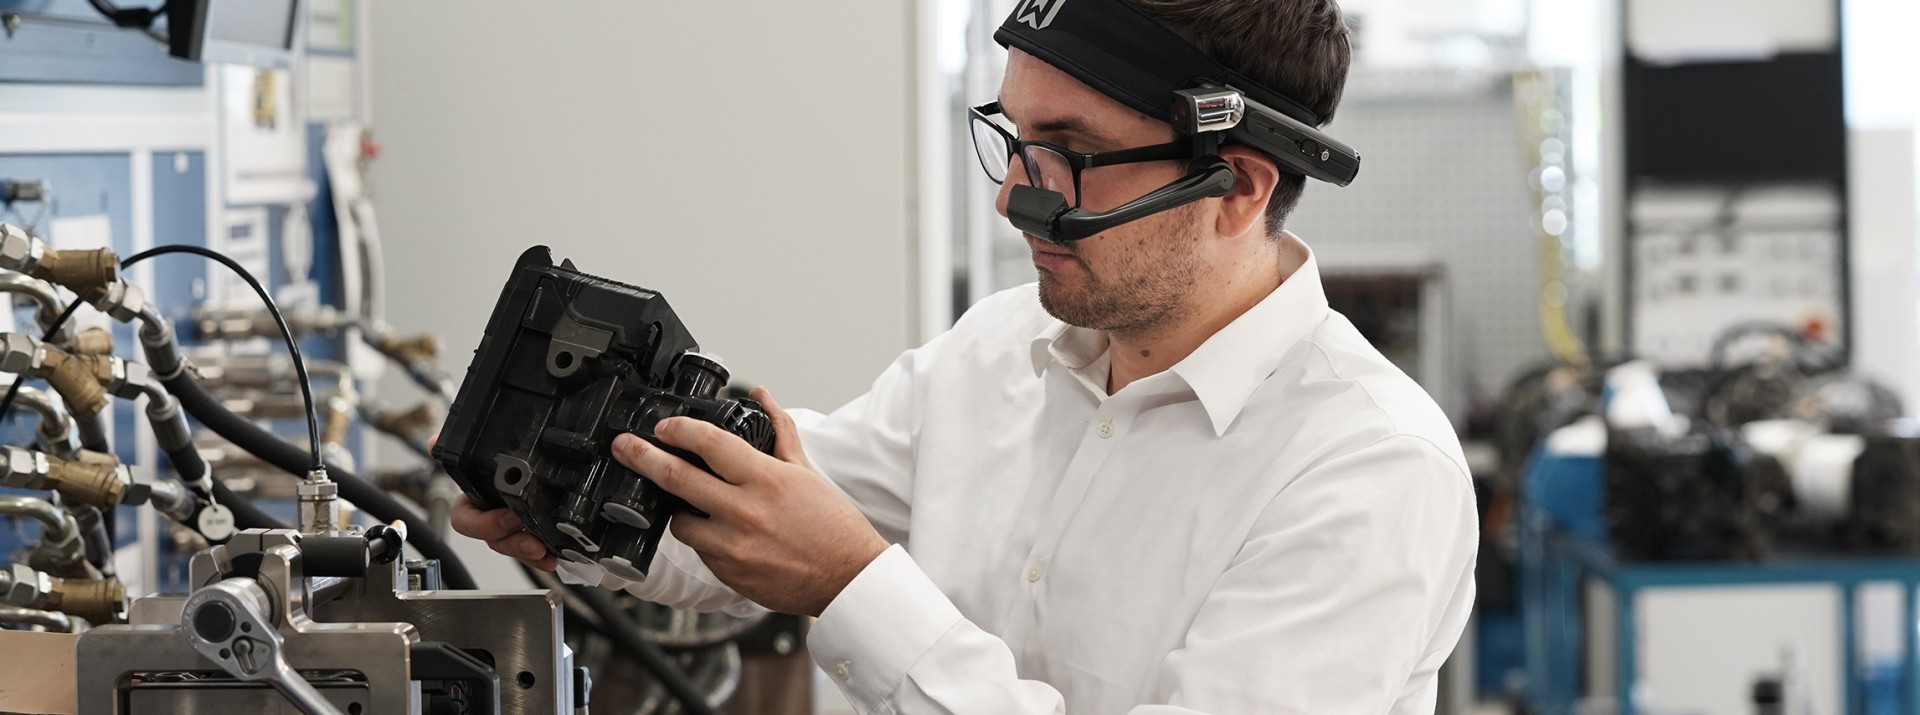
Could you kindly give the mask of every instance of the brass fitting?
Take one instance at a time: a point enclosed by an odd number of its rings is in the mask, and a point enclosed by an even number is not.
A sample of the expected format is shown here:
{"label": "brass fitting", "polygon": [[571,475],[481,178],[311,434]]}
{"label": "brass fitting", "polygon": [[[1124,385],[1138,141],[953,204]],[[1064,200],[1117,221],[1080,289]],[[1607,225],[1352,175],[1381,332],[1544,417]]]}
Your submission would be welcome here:
{"label": "brass fitting", "polygon": [[76,418],[89,418],[101,412],[108,404],[106,392],[99,379],[94,376],[91,363],[97,361],[78,358],[52,345],[43,345],[43,355],[41,359],[41,371],[47,381],[62,397],[69,409]]}
{"label": "brass fitting", "polygon": [[125,618],[126,600],[124,585],[116,578],[90,579],[64,579],[56,577],[49,577],[51,587],[45,597],[45,608],[83,618],[96,625],[122,622]]}
{"label": "brass fitting", "polygon": [[324,407],[325,413],[322,429],[321,439],[324,444],[345,446],[355,416],[351,403],[337,396],[333,399],[327,400]]}
{"label": "brass fitting", "polygon": [[87,302],[92,303],[106,296],[108,287],[120,280],[119,258],[111,249],[48,250],[33,268],[30,275],[67,288]]}
{"label": "brass fitting", "polygon": [[423,402],[408,410],[388,410],[376,412],[370,416],[370,422],[376,429],[393,434],[409,435],[430,429],[440,424],[440,417],[431,404]]}
{"label": "brass fitting", "polygon": [[78,355],[110,355],[114,349],[112,334],[103,328],[95,327],[78,332],[75,336],[69,352]]}
{"label": "brass fitting", "polygon": [[72,501],[109,509],[116,507],[121,503],[130,479],[118,461],[110,455],[104,455],[83,450],[81,459],[71,461],[49,456],[45,488],[53,489]]}
{"label": "brass fitting", "polygon": [[375,346],[377,351],[403,364],[409,364],[436,359],[439,354],[439,342],[437,336],[431,333],[424,333],[416,336],[404,337],[388,334],[380,337]]}

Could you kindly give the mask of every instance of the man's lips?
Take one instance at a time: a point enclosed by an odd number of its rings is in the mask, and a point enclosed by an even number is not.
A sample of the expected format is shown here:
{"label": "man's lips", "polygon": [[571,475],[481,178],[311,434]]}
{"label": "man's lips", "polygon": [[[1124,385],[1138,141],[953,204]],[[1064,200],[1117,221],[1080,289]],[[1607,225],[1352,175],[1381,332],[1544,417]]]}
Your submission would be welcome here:
{"label": "man's lips", "polygon": [[1032,260],[1037,267],[1051,271],[1056,271],[1068,265],[1075,263],[1079,260],[1068,250],[1055,245],[1044,242],[1028,234],[1026,239],[1032,253]]}

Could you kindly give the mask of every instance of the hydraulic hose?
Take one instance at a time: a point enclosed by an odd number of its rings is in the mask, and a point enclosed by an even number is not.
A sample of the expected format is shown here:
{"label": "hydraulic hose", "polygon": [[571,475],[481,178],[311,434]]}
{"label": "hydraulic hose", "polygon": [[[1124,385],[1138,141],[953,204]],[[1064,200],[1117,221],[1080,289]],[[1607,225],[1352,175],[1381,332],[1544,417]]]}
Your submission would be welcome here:
{"label": "hydraulic hose", "polygon": [[215,501],[232,512],[236,529],[289,529],[289,525],[268,514],[250,501],[234,492],[222,480],[213,479],[213,489]]}
{"label": "hydraulic hose", "polygon": [[101,510],[92,506],[68,507],[76,523],[80,527],[87,560],[94,564],[104,577],[117,575],[113,559],[114,549],[112,538],[108,535]]}
{"label": "hydraulic hose", "polygon": [[[228,410],[189,374],[183,372],[161,382],[179,401],[184,410],[209,429],[225,438],[238,447],[295,476],[304,476],[308,473],[310,459],[307,451],[288,443]],[[455,589],[476,589],[473,578],[460,559],[426,521],[374,485],[335,465],[328,464],[327,471],[339,485],[340,495],[381,522],[403,521],[408,527],[409,541],[424,555],[441,561],[444,583]],[[230,504],[225,496],[221,504]]]}
{"label": "hydraulic hose", "polygon": [[639,627],[630,616],[621,610],[610,592],[598,587],[584,587],[572,589],[589,607],[602,623],[601,633],[630,655],[663,685],[681,704],[682,712],[691,715],[717,715],[717,711],[707,702],[707,695],[694,685],[681,668],[657,646],[641,637]]}

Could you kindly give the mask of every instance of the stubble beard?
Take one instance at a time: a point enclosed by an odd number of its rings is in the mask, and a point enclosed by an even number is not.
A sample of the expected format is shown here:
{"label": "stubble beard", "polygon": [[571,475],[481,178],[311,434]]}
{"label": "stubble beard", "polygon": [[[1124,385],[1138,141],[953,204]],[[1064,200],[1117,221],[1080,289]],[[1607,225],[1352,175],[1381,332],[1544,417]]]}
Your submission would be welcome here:
{"label": "stubble beard", "polygon": [[[1039,295],[1042,306],[1052,316],[1072,326],[1123,335],[1137,335],[1153,332],[1178,322],[1186,312],[1185,303],[1200,273],[1199,231],[1195,221],[1198,206],[1188,204],[1136,224],[1134,230],[1144,238],[1125,249],[1096,276],[1076,253],[1077,274],[1071,282],[1045,269],[1039,269]],[[1120,235],[1110,235],[1098,240],[1127,240]]]}

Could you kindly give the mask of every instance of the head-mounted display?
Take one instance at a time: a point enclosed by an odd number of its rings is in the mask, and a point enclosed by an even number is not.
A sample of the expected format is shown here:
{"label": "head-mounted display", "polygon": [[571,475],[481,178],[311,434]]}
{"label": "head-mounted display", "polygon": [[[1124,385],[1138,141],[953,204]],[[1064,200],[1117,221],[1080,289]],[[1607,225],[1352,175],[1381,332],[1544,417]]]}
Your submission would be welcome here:
{"label": "head-mounted display", "polygon": [[[1350,184],[1359,170],[1359,153],[1316,128],[1322,119],[1298,103],[1213,60],[1123,0],[1022,0],[993,37],[1004,46],[1020,49],[1135,110],[1173,125],[1176,130],[1206,141],[1239,143],[1272,156],[1284,171],[1343,186]],[[1231,190],[1232,176],[1224,161],[1197,161],[1189,176],[1110,212],[1094,213],[1071,207],[1056,194],[1024,185],[1012,186],[1008,209],[1011,220],[1023,231],[1057,243],[1067,243],[1128,221]]]}

